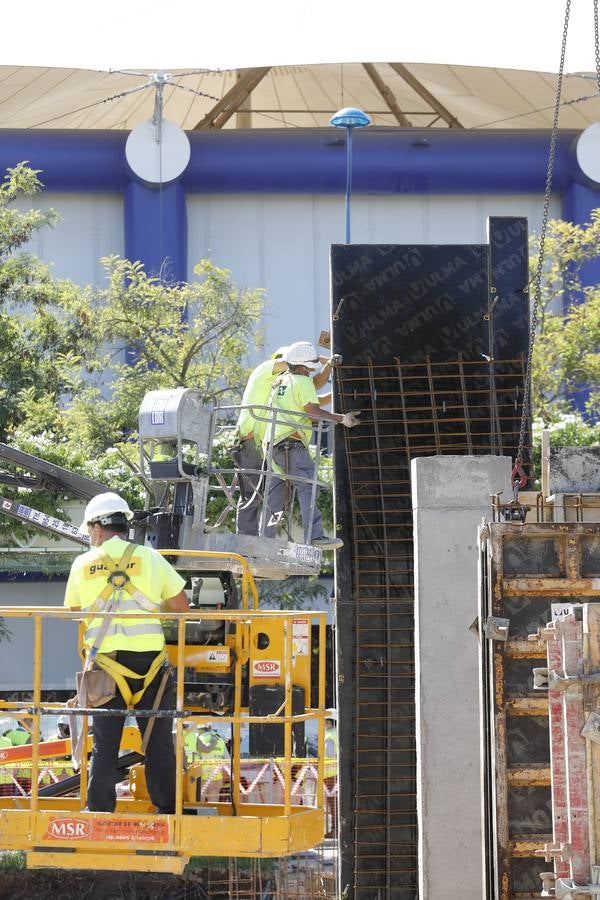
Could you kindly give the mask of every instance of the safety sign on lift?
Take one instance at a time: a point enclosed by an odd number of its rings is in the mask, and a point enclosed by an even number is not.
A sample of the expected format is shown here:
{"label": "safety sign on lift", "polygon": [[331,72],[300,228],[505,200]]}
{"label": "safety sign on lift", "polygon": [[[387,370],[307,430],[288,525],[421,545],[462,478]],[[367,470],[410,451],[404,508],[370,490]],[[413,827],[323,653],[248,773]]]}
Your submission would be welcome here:
{"label": "safety sign on lift", "polygon": [[207,647],[209,648],[196,649],[187,656],[188,665],[197,665],[205,663],[210,663],[214,665],[230,666],[230,652],[229,648],[221,648]]}
{"label": "safety sign on lift", "polygon": [[305,618],[298,618],[293,620],[292,626],[293,656],[307,656],[309,652],[309,619]]}
{"label": "safety sign on lift", "polygon": [[320,567],[322,556],[322,552],[319,548],[304,544],[290,543],[286,547],[277,549],[278,555],[285,557],[297,563],[316,567]]}
{"label": "safety sign on lift", "polygon": [[155,843],[167,843],[169,839],[169,823],[163,819],[112,818],[95,819],[80,817],[51,817],[47,824],[44,838],[52,840],[73,841],[85,840],[100,841]]}

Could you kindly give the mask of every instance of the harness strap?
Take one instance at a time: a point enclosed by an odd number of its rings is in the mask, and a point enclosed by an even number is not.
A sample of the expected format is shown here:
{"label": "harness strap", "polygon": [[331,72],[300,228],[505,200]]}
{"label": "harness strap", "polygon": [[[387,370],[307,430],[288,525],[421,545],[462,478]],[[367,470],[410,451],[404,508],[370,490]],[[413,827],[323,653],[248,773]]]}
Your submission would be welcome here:
{"label": "harness strap", "polygon": [[107,584],[99,595],[96,602],[101,600],[106,601],[117,591],[121,591],[125,590],[130,594],[134,593],[135,589],[131,583],[126,571],[133,554],[137,548],[136,544],[131,543],[127,545],[118,563],[104,550],[99,561],[108,568]]}
{"label": "harness strap", "polygon": [[[155,658],[145,675],[137,673],[118,662],[113,657],[101,653],[96,656],[95,661],[97,665],[109,674],[114,680],[125,702],[128,709],[134,708],[156,676],[167,657],[166,646]],[[134,693],[126,682],[127,678],[141,680],[143,684],[141,689]]]}

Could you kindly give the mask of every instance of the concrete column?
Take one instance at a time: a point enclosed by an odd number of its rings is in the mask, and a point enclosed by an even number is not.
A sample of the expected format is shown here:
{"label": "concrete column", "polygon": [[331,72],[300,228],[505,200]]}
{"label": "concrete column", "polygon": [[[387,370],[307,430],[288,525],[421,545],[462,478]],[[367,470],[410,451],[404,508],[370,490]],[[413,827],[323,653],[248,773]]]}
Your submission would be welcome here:
{"label": "concrete column", "polygon": [[481,900],[483,879],[482,858],[478,637],[468,630],[478,611],[478,561],[477,528],[483,516],[489,518],[491,494],[501,491],[507,500],[513,496],[510,485],[511,458],[498,456],[438,456],[413,459],[411,473],[414,521],[417,786],[419,849],[419,900],[438,900],[442,897],[459,897],[463,900]]}

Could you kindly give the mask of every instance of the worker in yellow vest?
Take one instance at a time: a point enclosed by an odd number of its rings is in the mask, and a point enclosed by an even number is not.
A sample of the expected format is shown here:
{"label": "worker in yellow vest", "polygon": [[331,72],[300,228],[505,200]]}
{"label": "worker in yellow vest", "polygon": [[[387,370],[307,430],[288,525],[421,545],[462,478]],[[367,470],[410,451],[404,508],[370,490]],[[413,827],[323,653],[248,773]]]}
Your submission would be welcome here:
{"label": "worker in yellow vest", "polygon": [[[96,495],[87,505],[82,526],[90,535],[91,549],[74,560],[66,587],[65,606],[74,611],[82,611],[85,617],[86,674],[93,670],[89,662],[109,676],[104,685],[107,695],[86,701],[104,709],[173,710],[176,702],[174,679],[167,665],[164,633],[159,620],[151,614],[161,611],[184,612],[190,607],[183,588],[185,581],[167,561],[151,546],[136,546],[127,540],[132,513],[126,501],[113,492]],[[117,761],[125,716],[93,716],[93,750],[88,785],[88,807],[90,811],[113,812],[116,804]],[[151,727],[145,755],[145,774],[151,800],[159,813],[173,813],[175,809],[175,757],[172,736],[172,717],[139,717],[137,721],[142,735]],[[135,617],[100,617],[97,612],[117,612],[136,613]]]}
{"label": "worker in yellow vest", "polygon": [[264,434],[263,449],[265,456],[271,449],[273,471],[278,475],[271,478],[266,501],[268,511],[266,537],[275,537],[284,512],[289,505],[291,488],[295,489],[300,507],[305,542],[325,550],[339,549],[344,544],[341,539],[324,535],[322,519],[311,482],[315,475],[315,464],[309,450],[313,432],[313,420],[326,420],[350,428],[360,424],[359,411],[336,414],[321,408],[314,384],[314,374],[320,367],[320,360],[316,349],[310,342],[297,342],[289,347],[283,357],[289,368],[273,382],[268,402],[276,414],[276,424]]}
{"label": "worker in yellow vest", "polygon": [[201,762],[201,799],[210,803],[219,801],[225,773],[224,768],[230,757],[225,741],[219,733],[209,724],[201,725],[196,734],[196,747],[194,752],[197,761]]}
{"label": "worker in yellow vest", "polygon": [[266,405],[274,378],[286,370],[287,366],[282,358],[288,347],[281,347],[272,354],[271,358],[261,363],[251,372],[242,397],[241,408],[236,428],[236,443],[234,447],[234,459],[236,466],[241,470],[255,470],[255,473],[239,474],[238,479],[240,493],[236,514],[236,533],[257,535],[260,500],[258,489],[262,464],[262,438],[268,425],[268,410],[257,408]]}
{"label": "worker in yellow vest", "polygon": [[12,773],[12,767],[7,766],[3,761],[1,751],[12,747],[12,743],[9,738],[4,736],[4,730],[9,731],[12,727],[12,719],[4,719],[0,721],[0,796],[11,796],[16,789],[14,783]]}
{"label": "worker in yellow vest", "polygon": [[325,829],[325,837],[335,836],[337,829],[338,768],[339,746],[337,727],[337,712],[334,708],[326,712],[324,749],[325,755],[324,765]]}
{"label": "worker in yellow vest", "polygon": [[[3,736],[5,739],[9,740],[12,747],[21,747],[31,742],[31,734],[28,728],[22,722],[6,718],[5,722],[9,723],[8,727],[4,727]],[[14,777],[11,780],[16,793],[20,793],[29,794],[31,789],[31,763],[29,762],[11,770]],[[14,783],[14,779],[16,779],[22,791],[19,791]]]}
{"label": "worker in yellow vest", "polygon": [[[263,462],[263,440],[270,426],[271,411],[259,408],[267,406],[274,379],[288,369],[283,357],[289,348],[283,345],[275,351],[268,360],[261,363],[251,372],[242,397],[241,408],[236,428],[236,443],[234,447],[234,460],[237,468],[241,470],[255,470],[245,474],[239,473],[238,478],[240,493],[236,514],[236,532],[251,535],[258,535],[258,529],[260,498],[258,490]],[[313,376],[313,383],[316,390],[321,389],[327,382],[334,362],[326,359],[323,368]],[[332,399],[330,395],[318,399],[321,404],[327,404]]]}

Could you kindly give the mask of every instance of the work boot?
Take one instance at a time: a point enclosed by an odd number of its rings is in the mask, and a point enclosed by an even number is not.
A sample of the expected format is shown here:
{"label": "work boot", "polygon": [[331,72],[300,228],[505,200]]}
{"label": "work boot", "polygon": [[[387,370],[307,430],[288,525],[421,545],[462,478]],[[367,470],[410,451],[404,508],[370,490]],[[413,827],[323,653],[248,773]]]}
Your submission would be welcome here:
{"label": "work boot", "polygon": [[312,546],[316,547],[322,550],[336,550],[343,547],[343,540],[339,538],[323,536],[318,538],[314,538],[311,542]]}

